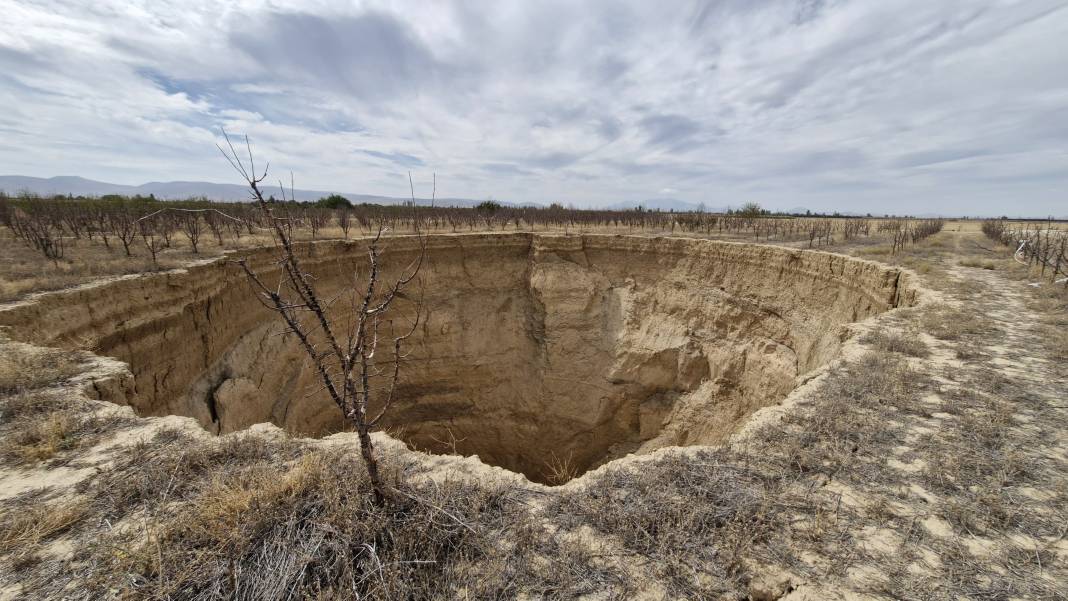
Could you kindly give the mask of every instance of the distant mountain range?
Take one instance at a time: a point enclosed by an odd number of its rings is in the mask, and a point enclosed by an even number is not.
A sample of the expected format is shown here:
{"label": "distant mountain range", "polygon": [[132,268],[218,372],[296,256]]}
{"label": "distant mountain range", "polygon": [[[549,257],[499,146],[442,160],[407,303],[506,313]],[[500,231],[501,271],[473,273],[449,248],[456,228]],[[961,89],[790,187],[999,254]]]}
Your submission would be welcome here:
{"label": "distant mountain range", "polygon": [[[228,202],[250,200],[247,187],[234,184],[223,184],[200,181],[151,182],[135,186],[103,182],[75,176],[62,176],[42,178],[14,175],[0,176],[0,191],[15,194],[23,191],[43,196],[57,195],[102,196],[107,194],[155,196],[160,199],[186,199],[192,197],[205,197],[212,200]],[[698,204],[673,198],[649,198],[651,199],[623,201],[597,207],[612,210],[634,210],[639,206],[647,210],[685,212],[702,210],[709,213],[724,213],[729,207]],[[328,190],[295,189],[295,196],[297,201],[313,201],[332,194],[340,194],[356,204],[362,203],[392,205],[410,201],[409,197],[393,197]],[[480,199],[460,198],[436,198],[436,206],[472,207],[485,200]],[[515,207],[543,207],[549,205],[548,201],[544,203],[496,201],[503,205]],[[805,207],[796,207],[786,212],[804,215]],[[420,205],[430,204],[430,198],[416,198]],[[841,212],[842,215],[854,216],[861,213]],[[277,189],[272,187],[269,192],[279,196]],[[935,217],[937,214],[925,214],[918,217]]]}
{"label": "distant mountain range", "polygon": [[[193,181],[151,182],[135,186],[102,182],[75,176],[62,176],[45,178],[9,175],[0,177],[0,191],[11,193],[27,192],[43,196],[57,195],[100,196],[108,194],[154,196],[161,199],[173,200],[194,197],[205,197],[212,200],[228,202],[250,200],[248,188],[240,185]],[[334,191],[295,189],[293,193],[298,201],[313,201],[332,194],[340,194],[356,204],[363,203],[388,205],[399,204],[411,200],[406,197],[392,197]],[[482,200],[459,198],[437,198],[434,203],[438,206],[470,207],[479,204]],[[430,198],[416,198],[418,204],[430,204]],[[276,189],[271,188],[270,193],[280,196]],[[517,204],[498,201],[505,205],[521,206]]]}

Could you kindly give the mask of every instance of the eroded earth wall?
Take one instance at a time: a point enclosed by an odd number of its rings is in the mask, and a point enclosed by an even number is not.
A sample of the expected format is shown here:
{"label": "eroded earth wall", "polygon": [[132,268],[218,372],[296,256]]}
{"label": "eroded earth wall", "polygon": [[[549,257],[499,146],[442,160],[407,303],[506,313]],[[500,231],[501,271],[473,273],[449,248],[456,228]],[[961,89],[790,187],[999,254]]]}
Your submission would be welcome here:
{"label": "eroded earth wall", "polygon": [[[830,361],[839,350],[846,324],[914,301],[901,271],[882,265],[829,253],[681,238],[492,234],[429,236],[429,262],[421,271],[425,317],[415,336],[386,429],[417,448],[479,455],[484,461],[543,479],[550,464],[567,464],[578,473],[622,454],[665,446],[719,443],[757,409],[780,401],[796,384],[798,377]],[[129,403],[142,415],[182,414],[196,418],[205,428],[225,434],[267,420],[295,432],[317,435],[341,430],[341,416],[319,387],[292,335],[283,334],[277,316],[261,306],[236,264],[218,259],[173,272],[130,277],[38,297],[0,309],[0,321],[13,337],[37,344],[89,348],[129,363],[134,383],[114,401]],[[366,241],[312,243],[302,247],[303,262],[325,298],[336,298],[330,313],[337,321],[346,319],[352,283],[366,272]],[[386,281],[417,255],[415,239],[390,238],[384,258]],[[274,249],[242,252],[267,283],[278,281]]]}

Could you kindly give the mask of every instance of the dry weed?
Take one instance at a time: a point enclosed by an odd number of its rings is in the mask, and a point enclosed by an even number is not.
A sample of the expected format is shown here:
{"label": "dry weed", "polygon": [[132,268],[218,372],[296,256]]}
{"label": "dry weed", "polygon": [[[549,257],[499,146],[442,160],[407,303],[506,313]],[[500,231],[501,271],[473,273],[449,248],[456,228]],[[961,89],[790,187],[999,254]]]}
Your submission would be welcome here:
{"label": "dry weed", "polygon": [[757,471],[740,467],[728,451],[701,451],[695,455],[671,454],[636,468],[611,469],[599,474],[585,489],[560,497],[550,506],[549,512],[563,517],[570,526],[590,525],[627,551],[648,559],[648,566],[659,579],[670,584],[673,595],[704,598],[742,594],[749,579],[745,561],[753,552],[755,545],[763,543],[780,516],[769,489],[778,485]]}
{"label": "dry weed", "polygon": [[76,443],[73,435],[77,429],[78,425],[76,416],[64,411],[57,411],[46,415],[41,419],[27,423],[25,427],[10,434],[0,443],[0,453],[6,460],[18,463],[35,463],[53,458],[59,452],[73,448]]}
{"label": "dry weed", "polygon": [[133,423],[133,419],[117,412],[104,410],[88,401],[78,399],[62,391],[39,390],[0,396],[0,459],[9,464],[18,465],[34,464],[50,460],[63,461],[70,458],[69,451],[91,445],[103,436]]}
{"label": "dry weed", "polygon": [[546,462],[546,469],[544,476],[547,483],[551,485],[561,485],[575,478],[578,472],[578,467],[574,464],[571,452],[564,458],[558,457],[554,452]]}
{"label": "dry weed", "polygon": [[924,358],[930,356],[930,351],[926,344],[914,333],[900,333],[888,332],[881,329],[870,332],[861,339],[861,341],[883,351],[894,352],[918,358]]}
{"label": "dry weed", "polygon": [[859,248],[855,250],[855,254],[864,257],[887,257],[891,254],[892,248],[888,245],[878,245],[874,246],[868,246]]}
{"label": "dry weed", "polygon": [[82,355],[58,349],[29,347],[4,344],[0,356],[0,395],[12,394],[20,391],[31,390],[55,384],[78,373],[83,363]]}
{"label": "dry weed", "polygon": [[973,338],[983,339],[989,342],[992,337],[998,334],[997,328],[987,319],[970,313],[960,308],[942,304],[926,306],[919,311],[920,321],[923,330],[942,340],[957,341]]}
{"label": "dry weed", "polygon": [[65,461],[56,457],[69,451],[89,446],[102,437],[132,423],[132,419],[115,413],[88,414],[69,408],[41,414],[31,414],[6,425],[2,430],[5,434],[0,443],[0,458],[15,465],[33,464],[50,460]]}
{"label": "dry weed", "polygon": [[0,519],[0,555],[14,554],[18,556],[26,556],[36,551],[39,544],[67,531],[87,515],[90,506],[83,499],[71,502],[51,504],[44,504],[28,501],[14,506],[8,505]]}
{"label": "dry weed", "polygon": [[959,261],[959,266],[988,270],[993,270],[997,269],[997,264],[991,260],[983,260],[968,257]]}
{"label": "dry weed", "polygon": [[166,432],[141,447],[85,490],[97,507],[110,509],[116,518],[145,511],[152,517],[141,539],[108,541],[96,546],[88,559],[89,591],[119,590],[122,595],[168,599],[280,598],[355,599],[513,598],[521,588],[537,591],[540,596],[567,597],[594,591],[613,577],[602,573],[580,549],[542,538],[517,490],[509,486],[467,484],[456,481],[436,482],[397,477],[403,466],[386,464],[393,499],[383,507],[371,503],[367,478],[357,456],[340,451],[304,451],[295,443],[244,436],[220,441],[194,441],[173,432]]}

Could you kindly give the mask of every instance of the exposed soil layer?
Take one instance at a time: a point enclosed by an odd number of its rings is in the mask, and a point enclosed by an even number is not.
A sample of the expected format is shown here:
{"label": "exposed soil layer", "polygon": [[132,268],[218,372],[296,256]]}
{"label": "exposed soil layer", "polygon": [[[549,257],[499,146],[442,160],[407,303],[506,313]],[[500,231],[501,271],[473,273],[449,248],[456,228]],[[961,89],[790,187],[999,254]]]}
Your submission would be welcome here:
{"label": "exposed soil layer", "polygon": [[[472,455],[540,481],[547,480],[550,464],[566,464],[576,475],[625,454],[675,445],[720,443],[756,410],[780,401],[807,375],[837,355],[848,324],[915,301],[906,274],[891,267],[834,254],[680,238],[503,234],[432,236],[429,240],[430,263],[422,272],[429,315],[413,340],[397,401],[387,415],[386,431],[419,449]],[[317,387],[316,377],[292,337],[282,334],[278,318],[259,304],[237,268],[222,259],[171,272],[126,278],[33,298],[0,311],[0,322],[18,339],[44,345],[90,348],[129,363],[132,378],[97,384],[100,398],[130,405],[140,414],[192,416],[211,432],[228,433],[267,421],[302,434],[324,435],[344,428],[339,411]],[[364,241],[307,244],[304,265],[315,275],[323,297],[336,296],[366,264]],[[385,277],[407,264],[418,248],[412,238],[394,238],[387,245]],[[272,277],[274,250],[243,252],[268,281]]]}

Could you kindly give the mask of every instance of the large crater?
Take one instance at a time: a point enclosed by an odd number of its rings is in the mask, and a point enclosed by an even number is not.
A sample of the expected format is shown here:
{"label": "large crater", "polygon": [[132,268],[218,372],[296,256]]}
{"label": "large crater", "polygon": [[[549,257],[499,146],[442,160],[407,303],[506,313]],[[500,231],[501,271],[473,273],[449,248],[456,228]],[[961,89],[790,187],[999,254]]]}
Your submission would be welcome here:
{"label": "large crater", "polygon": [[[830,361],[839,350],[847,324],[913,301],[899,270],[834,254],[680,238],[502,234],[430,236],[430,262],[423,272],[429,317],[419,331],[385,430],[416,448],[433,452],[460,452],[546,482],[552,464],[568,463],[577,474],[622,455],[672,445],[720,443],[756,410],[784,399],[803,375]],[[261,307],[235,266],[215,260],[180,271],[121,279],[110,283],[53,294],[0,311],[0,320],[20,339],[48,345],[90,345],[129,364],[134,382],[109,400],[128,403],[141,415],[177,414],[193,417],[212,432],[227,433],[268,421],[299,434],[322,435],[344,429],[340,413],[318,388],[314,373],[290,336],[282,335],[277,316]],[[366,260],[364,241],[315,243],[301,249],[325,296],[336,294]],[[399,237],[388,242],[386,264],[402,268],[416,251],[413,239]],[[269,274],[275,254],[268,249],[251,252],[252,262]]]}

